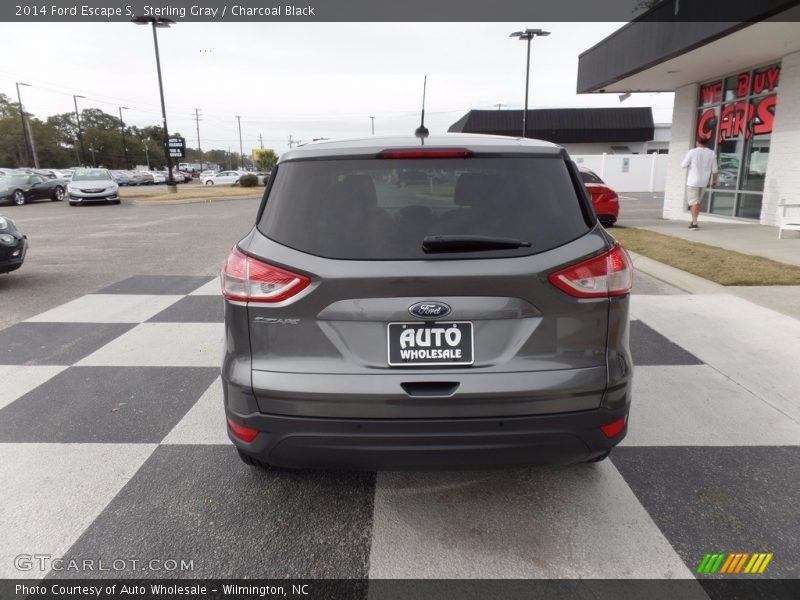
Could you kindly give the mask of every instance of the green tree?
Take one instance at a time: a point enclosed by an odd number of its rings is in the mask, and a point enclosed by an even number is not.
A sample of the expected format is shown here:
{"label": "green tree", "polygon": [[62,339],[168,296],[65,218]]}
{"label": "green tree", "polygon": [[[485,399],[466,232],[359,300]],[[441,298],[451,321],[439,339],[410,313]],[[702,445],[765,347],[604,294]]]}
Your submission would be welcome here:
{"label": "green tree", "polygon": [[258,148],[253,150],[253,159],[259,170],[267,172],[272,170],[278,160],[278,157],[274,150],[265,148]]}

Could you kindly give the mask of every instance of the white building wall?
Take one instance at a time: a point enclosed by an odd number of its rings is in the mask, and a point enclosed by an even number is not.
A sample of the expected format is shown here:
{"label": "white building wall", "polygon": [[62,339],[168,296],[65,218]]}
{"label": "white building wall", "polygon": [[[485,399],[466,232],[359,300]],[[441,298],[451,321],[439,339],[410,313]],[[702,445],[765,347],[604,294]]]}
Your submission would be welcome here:
{"label": "white building wall", "polygon": [[699,84],[691,84],[675,90],[671,135],[666,172],[665,193],[662,217],[669,219],[688,219],[689,214],[685,207],[685,183],[686,173],[680,165],[685,155],[694,145],[694,133],[696,122],[697,107],[699,88]]}
{"label": "white building wall", "polygon": [[572,155],[573,160],[579,165],[594,171],[606,184],[618,193],[631,192],[660,192],[664,191],[666,168],[668,161],[668,155],[660,154],[600,154],[587,154],[585,155]]}
{"label": "white building wall", "polygon": [[778,225],[778,205],[785,202],[790,203],[800,202],[800,51],[783,57],[778,90],[778,95],[769,154],[760,222],[769,225]]}

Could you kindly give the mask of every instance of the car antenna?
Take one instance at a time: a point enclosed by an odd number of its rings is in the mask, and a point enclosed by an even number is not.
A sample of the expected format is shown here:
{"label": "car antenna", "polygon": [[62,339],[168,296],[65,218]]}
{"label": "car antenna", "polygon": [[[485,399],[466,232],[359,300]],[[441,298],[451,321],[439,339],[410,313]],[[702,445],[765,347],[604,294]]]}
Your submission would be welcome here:
{"label": "car antenna", "polygon": [[424,145],[424,140],[429,136],[429,130],[425,127],[424,123],[425,109],[425,101],[426,89],[427,75],[424,76],[423,93],[422,105],[421,118],[421,124],[415,131],[415,136],[420,138],[422,145]]}

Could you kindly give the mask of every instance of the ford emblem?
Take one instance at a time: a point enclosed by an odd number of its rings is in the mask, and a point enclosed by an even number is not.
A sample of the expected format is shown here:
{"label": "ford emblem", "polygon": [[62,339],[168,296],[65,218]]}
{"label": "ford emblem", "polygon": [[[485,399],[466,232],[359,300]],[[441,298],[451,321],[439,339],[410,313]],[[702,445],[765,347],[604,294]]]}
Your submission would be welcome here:
{"label": "ford emblem", "polygon": [[424,301],[413,304],[409,309],[409,313],[414,316],[422,319],[429,320],[438,319],[447,316],[451,311],[451,307],[445,303],[432,301]]}

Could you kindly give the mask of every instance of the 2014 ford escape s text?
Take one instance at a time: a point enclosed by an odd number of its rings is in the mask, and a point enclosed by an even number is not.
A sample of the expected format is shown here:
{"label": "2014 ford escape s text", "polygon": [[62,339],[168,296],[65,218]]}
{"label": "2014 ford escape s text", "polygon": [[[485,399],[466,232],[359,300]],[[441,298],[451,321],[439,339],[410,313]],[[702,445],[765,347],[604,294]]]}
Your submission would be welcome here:
{"label": "2014 ford escape s text", "polygon": [[229,436],[245,463],[299,468],[386,469],[485,467],[540,463],[568,464],[603,459],[626,434],[633,368],[629,347],[629,299],[633,269],[627,253],[598,223],[578,170],[563,149],[547,142],[491,136],[445,135],[421,141],[412,137],[319,142],[296,148],[282,156],[266,189],[253,230],[228,254],[221,276],[225,306],[226,345],[222,373]]}

